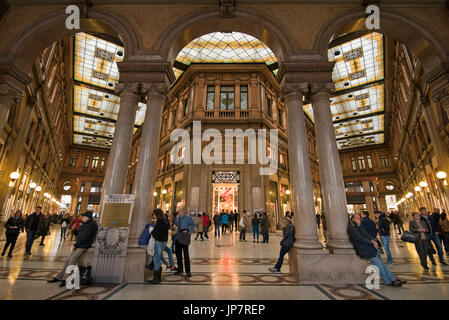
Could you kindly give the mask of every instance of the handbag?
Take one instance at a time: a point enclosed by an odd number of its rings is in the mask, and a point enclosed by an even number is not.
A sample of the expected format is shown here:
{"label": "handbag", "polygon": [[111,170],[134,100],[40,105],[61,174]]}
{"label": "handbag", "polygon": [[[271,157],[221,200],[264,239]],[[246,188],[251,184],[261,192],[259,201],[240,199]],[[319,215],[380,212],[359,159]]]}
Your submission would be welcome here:
{"label": "handbag", "polygon": [[405,242],[416,243],[417,243],[420,237],[420,233],[416,233],[409,231],[404,231],[401,237],[401,240]]}
{"label": "handbag", "polygon": [[[191,241],[190,237],[190,233],[187,231],[182,231],[180,230],[178,243],[179,243],[186,246],[190,245],[190,241]],[[181,217],[179,225],[181,227],[183,217],[182,219]]]}
{"label": "handbag", "polygon": [[427,249],[426,247],[427,254],[431,254],[432,255],[436,254],[436,251],[433,246],[430,242],[430,240],[427,244]]}

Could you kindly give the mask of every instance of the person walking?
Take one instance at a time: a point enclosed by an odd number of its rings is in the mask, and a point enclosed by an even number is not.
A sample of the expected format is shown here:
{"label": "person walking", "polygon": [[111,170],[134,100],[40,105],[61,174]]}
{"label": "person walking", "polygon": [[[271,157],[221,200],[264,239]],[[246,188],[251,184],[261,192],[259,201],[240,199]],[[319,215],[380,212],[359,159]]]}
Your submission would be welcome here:
{"label": "person walking", "polygon": [[93,219],[93,212],[87,210],[82,216],[82,224],[79,228],[75,243],[70,254],[66,260],[64,266],[60,272],[56,277],[51,280],[46,281],[50,283],[60,282],[60,287],[64,287],[65,283],[66,270],[69,265],[84,265],[84,261],[86,254],[88,250],[92,245],[97,233],[98,229],[97,225]]}
{"label": "person walking", "polygon": [[47,234],[49,234],[51,222],[51,218],[49,213],[47,213],[44,217],[43,221],[41,225],[41,229],[40,229],[39,233],[41,237],[40,246],[44,246],[45,245],[44,241]]}
{"label": "person walking", "polygon": [[[178,266],[178,270],[175,274],[182,276],[185,265],[186,278],[191,278],[191,273],[189,251],[189,238],[193,232],[195,227],[193,220],[190,216],[186,215],[185,216],[184,207],[180,206],[178,210],[178,215],[175,220],[174,226],[175,232],[175,243],[177,262]],[[184,266],[182,260],[184,254]],[[183,241],[188,238],[187,242]],[[182,233],[184,233],[182,237],[181,236]],[[188,236],[185,234],[188,233]]]}
{"label": "person walking", "polygon": [[425,207],[421,207],[420,210],[421,218],[426,224],[427,228],[429,231],[427,235],[428,243],[428,244],[431,248],[431,241],[434,243],[437,249],[438,254],[440,263],[443,265],[447,265],[447,264],[444,259],[442,246],[437,232],[439,228],[438,218],[437,217],[433,215],[429,216]]}
{"label": "person walking", "polygon": [[267,269],[271,272],[274,273],[281,273],[281,268],[283,264],[284,258],[284,257],[289,251],[292,247],[294,243],[295,239],[294,236],[295,232],[295,228],[290,218],[286,216],[283,219],[283,237],[280,243],[281,246],[278,260],[275,266],[271,268]]}
{"label": "person walking", "polygon": [[444,211],[441,215],[440,221],[439,223],[441,227],[443,241],[446,254],[448,254],[449,252],[449,221],[445,212]]}
{"label": "person walking", "polygon": [[415,243],[415,248],[419,257],[421,265],[425,270],[429,270],[427,263],[427,257],[428,255],[433,265],[435,262],[433,255],[428,251],[428,242],[427,235],[429,231],[425,223],[421,218],[420,214],[415,212],[411,214],[413,218],[409,223],[409,230],[414,233],[419,233],[419,237],[418,242]]}
{"label": "person walking", "polygon": [[60,237],[60,241],[62,241],[62,239],[66,240],[66,233],[70,223],[70,219],[69,219],[67,214],[64,214],[61,220],[61,228]]}
{"label": "person walking", "polygon": [[154,209],[153,212],[153,216],[156,220],[155,226],[151,234],[155,241],[154,256],[154,275],[153,280],[149,281],[150,284],[159,284],[161,281],[162,268],[161,263],[162,253],[167,245],[168,238],[169,226],[166,221],[166,217],[161,209]]}
{"label": "person walking", "polygon": [[202,215],[203,227],[203,231],[204,237],[208,240],[209,240],[208,236],[208,232],[210,227],[210,220],[208,216],[204,211]]}
{"label": "person walking", "polygon": [[266,212],[262,212],[260,223],[261,232],[263,239],[262,243],[268,243],[269,239],[269,220],[267,216]]}
{"label": "person walking", "polygon": [[41,206],[37,206],[35,210],[32,214],[28,215],[26,219],[25,226],[27,234],[26,247],[25,254],[30,255],[31,255],[31,250],[35,239],[39,236],[39,232],[42,227],[41,228],[43,221],[44,217],[41,211],[42,207]]}
{"label": "person walking", "polygon": [[238,230],[238,226],[240,219],[240,215],[237,210],[234,210],[234,218],[235,230]]}
{"label": "person walking", "polygon": [[239,226],[240,232],[239,237],[239,241],[243,241],[246,242],[246,229],[248,217],[247,218],[246,210],[244,210],[241,219],[240,217]]}
{"label": "person walking", "polygon": [[403,220],[400,214],[398,213],[400,212],[396,212],[395,215],[396,223],[398,230],[398,234],[401,235],[404,231],[403,224]]}
{"label": "person walking", "polygon": [[389,215],[388,216],[389,219],[393,225],[394,228],[392,229],[397,230],[397,222],[396,217],[393,211],[390,211]]}
{"label": "person walking", "polygon": [[400,280],[390,271],[386,267],[381,258],[377,253],[378,244],[376,240],[371,237],[361,225],[361,218],[359,214],[355,213],[349,222],[347,231],[351,242],[354,246],[356,252],[362,259],[366,259],[372,264],[378,267],[380,275],[385,284],[391,286],[396,287],[400,287],[407,282]]}
{"label": "person walking", "polygon": [[216,212],[213,218],[214,226],[214,230],[215,238],[220,238],[220,232],[221,220],[222,218],[218,212]]}
{"label": "person walking", "polygon": [[203,215],[199,214],[198,215],[195,219],[195,230],[197,233],[195,239],[196,240],[198,240],[198,237],[201,236],[201,241],[204,241],[203,234],[203,226],[204,222],[203,221],[202,216]]}
{"label": "person walking", "polygon": [[255,243],[257,237],[257,242],[259,242],[259,226],[260,220],[257,213],[255,213],[253,218],[251,222],[252,224],[253,239],[253,243]]}
{"label": "person walking", "polygon": [[387,255],[387,263],[389,264],[393,264],[393,260],[391,252],[389,246],[390,248],[390,223],[386,216],[386,214],[382,212],[376,210],[375,214],[378,221],[378,232],[382,243],[384,248]]}
{"label": "person walking", "polygon": [[22,210],[17,210],[13,217],[10,217],[5,224],[5,228],[6,242],[2,252],[2,256],[4,256],[8,247],[10,247],[7,257],[12,259],[12,253],[14,249],[17,239],[20,233],[24,231],[24,227],[25,223],[24,219],[22,217]]}
{"label": "person walking", "polygon": [[226,213],[224,213],[221,218],[222,232],[223,235],[225,235],[228,228],[229,218],[228,214]]}

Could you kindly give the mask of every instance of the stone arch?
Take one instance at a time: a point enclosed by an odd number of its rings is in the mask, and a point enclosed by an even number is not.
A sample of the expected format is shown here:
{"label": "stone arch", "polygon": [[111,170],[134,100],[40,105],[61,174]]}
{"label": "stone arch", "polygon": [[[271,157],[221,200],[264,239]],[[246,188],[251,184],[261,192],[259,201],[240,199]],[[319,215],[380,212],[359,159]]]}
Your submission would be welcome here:
{"label": "stone arch", "polygon": [[287,33],[283,30],[273,21],[265,16],[248,10],[243,9],[235,10],[233,18],[221,18],[219,11],[210,9],[198,13],[198,12],[185,16],[181,23],[176,23],[169,27],[157,43],[156,50],[162,58],[172,64],[176,58],[177,54],[190,42],[200,36],[213,32],[227,32],[236,31],[248,34],[260,40],[268,46],[273,52],[279,62],[285,61],[294,51],[288,39]]}
{"label": "stone arch", "polygon": [[130,56],[138,50],[141,46],[141,40],[129,22],[113,13],[93,8],[88,11],[88,18],[81,18],[80,30],[68,30],[65,26],[65,21],[68,16],[63,9],[40,18],[24,28],[13,37],[0,57],[1,62],[13,65],[26,73],[28,73],[35,61],[37,56],[47,47],[55,41],[63,39],[78,32],[95,32],[106,33],[120,39],[124,44],[126,56]]}
{"label": "stone arch", "polygon": [[[443,62],[449,61],[449,47],[433,30],[420,20],[407,14],[382,7],[380,10],[380,30],[372,30],[379,32],[403,43],[419,58],[423,66],[425,73],[429,72]],[[314,43],[314,50],[320,54],[323,58],[327,59],[327,51],[329,43],[334,36],[350,31],[367,31],[365,24],[365,18],[366,16],[364,8],[348,10],[328,21],[321,29],[318,33]]]}

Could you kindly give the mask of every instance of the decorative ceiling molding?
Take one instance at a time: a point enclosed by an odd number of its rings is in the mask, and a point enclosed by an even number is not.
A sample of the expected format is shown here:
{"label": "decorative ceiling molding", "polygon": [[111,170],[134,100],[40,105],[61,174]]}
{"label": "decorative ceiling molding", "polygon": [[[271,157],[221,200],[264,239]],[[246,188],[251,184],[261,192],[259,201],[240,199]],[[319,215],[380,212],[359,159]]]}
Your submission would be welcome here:
{"label": "decorative ceiling molding", "polygon": [[236,0],[219,0],[220,10],[220,17],[223,18],[230,18],[234,17],[234,12],[236,4]]}

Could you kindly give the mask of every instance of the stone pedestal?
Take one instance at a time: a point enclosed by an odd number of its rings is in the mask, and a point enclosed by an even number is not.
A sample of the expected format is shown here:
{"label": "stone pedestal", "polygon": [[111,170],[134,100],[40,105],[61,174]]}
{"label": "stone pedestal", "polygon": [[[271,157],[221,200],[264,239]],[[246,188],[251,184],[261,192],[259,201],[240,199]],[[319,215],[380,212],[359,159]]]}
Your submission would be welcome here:
{"label": "stone pedestal", "polygon": [[354,252],[354,250],[338,250],[338,254],[331,254],[326,250],[313,252],[309,250],[304,250],[293,248],[288,253],[289,261],[290,273],[295,280],[302,284],[363,284],[369,275],[364,272],[369,263],[365,260],[359,258]]}

